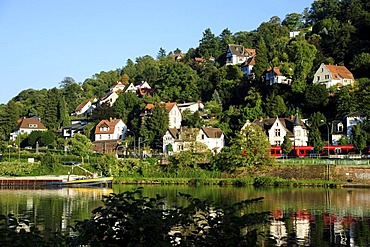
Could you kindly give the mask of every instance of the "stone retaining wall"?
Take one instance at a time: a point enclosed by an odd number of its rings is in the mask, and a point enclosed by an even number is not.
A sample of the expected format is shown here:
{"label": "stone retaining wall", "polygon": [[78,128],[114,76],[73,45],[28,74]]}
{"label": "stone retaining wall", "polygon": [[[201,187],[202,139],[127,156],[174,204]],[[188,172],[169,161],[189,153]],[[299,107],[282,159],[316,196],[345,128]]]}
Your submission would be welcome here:
{"label": "stone retaining wall", "polygon": [[344,181],[348,181],[356,183],[370,183],[370,166],[347,166],[327,165],[324,164],[320,165],[287,165],[277,166],[267,173],[266,176],[272,176],[279,177],[287,179],[310,180],[318,179],[325,180],[329,179],[332,180]]}

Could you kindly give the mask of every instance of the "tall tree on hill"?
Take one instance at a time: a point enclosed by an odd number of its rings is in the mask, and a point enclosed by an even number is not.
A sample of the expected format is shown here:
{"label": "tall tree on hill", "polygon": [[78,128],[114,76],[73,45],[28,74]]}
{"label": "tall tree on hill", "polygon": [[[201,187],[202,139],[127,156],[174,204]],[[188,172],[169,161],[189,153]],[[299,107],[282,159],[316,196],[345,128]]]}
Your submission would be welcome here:
{"label": "tall tree on hill", "polygon": [[137,82],[146,81],[150,84],[154,83],[157,79],[159,75],[160,70],[159,66],[159,62],[155,60],[155,59],[148,55],[145,56],[136,58],[136,62],[135,66],[136,70],[136,76],[134,77],[134,81]]}
{"label": "tall tree on hill", "polygon": [[166,52],[164,48],[160,47],[160,48],[157,55],[157,59],[159,60],[166,57],[167,56]]}
{"label": "tall tree on hill", "polygon": [[362,128],[361,124],[357,124],[352,127],[352,132],[351,139],[355,149],[357,151],[361,154],[362,151],[366,146],[367,133],[362,130]]}
{"label": "tall tree on hill", "polygon": [[156,91],[157,93],[163,101],[174,101],[178,102],[195,101],[200,98],[199,92],[197,87],[199,79],[199,77],[194,70],[193,70],[187,65],[182,63],[174,62],[169,63],[165,63],[161,65],[160,72],[158,79],[155,85]]}
{"label": "tall tree on hill", "polygon": [[0,140],[8,141],[9,139],[9,135],[14,129],[17,125],[17,120],[18,120],[20,116],[19,114],[20,110],[17,104],[12,100],[11,100],[5,105],[0,105],[0,123],[1,121],[0,128]]}
{"label": "tall tree on hill", "polygon": [[282,25],[285,26],[287,26],[290,31],[299,29],[303,27],[304,25],[303,21],[302,23],[303,18],[302,14],[295,13],[291,13],[286,15],[284,20],[282,21]]}
{"label": "tall tree on hill", "polygon": [[256,64],[253,68],[253,70],[257,79],[257,80],[262,77],[265,72],[270,66],[268,58],[268,49],[264,40],[262,37],[259,37],[257,43],[256,48],[257,54],[255,60],[256,60]]}
{"label": "tall tree on hill", "polygon": [[208,28],[203,32],[203,36],[200,42],[198,49],[199,56],[208,59],[211,57],[213,57],[217,59],[221,54],[219,47],[220,46],[219,41],[215,35],[212,32],[210,28]]}
{"label": "tall tree on hill", "polygon": [[301,93],[305,90],[307,83],[307,79],[309,74],[312,69],[312,65],[316,54],[316,50],[315,46],[308,43],[303,36],[298,36],[295,40],[293,39],[288,46],[289,57],[291,62],[295,64],[295,71],[293,79],[293,83],[292,87],[293,91]]}
{"label": "tall tree on hill", "polygon": [[53,88],[48,91],[47,96],[42,103],[43,105],[43,112],[42,112],[40,117],[42,121],[46,128],[53,131],[58,129],[59,127],[59,110],[61,94],[60,92],[57,88]]}
{"label": "tall tree on hill", "polygon": [[291,151],[292,149],[292,142],[289,138],[288,135],[285,135],[284,138],[284,140],[281,146],[282,152],[284,154],[287,156]]}
{"label": "tall tree on hill", "polygon": [[169,123],[169,118],[167,109],[166,109],[164,104],[155,104],[155,107],[153,108],[150,116],[145,116],[142,123],[140,131],[140,135],[144,140],[142,141],[148,144],[154,148],[156,148],[156,142],[160,140],[164,134],[168,127]]}
{"label": "tall tree on hill", "polygon": [[130,127],[129,124],[134,117],[135,114],[141,114],[136,110],[139,110],[138,106],[140,105],[140,100],[136,94],[128,92],[129,93],[121,93],[118,98],[113,105],[114,115],[118,118],[122,119],[124,123]]}

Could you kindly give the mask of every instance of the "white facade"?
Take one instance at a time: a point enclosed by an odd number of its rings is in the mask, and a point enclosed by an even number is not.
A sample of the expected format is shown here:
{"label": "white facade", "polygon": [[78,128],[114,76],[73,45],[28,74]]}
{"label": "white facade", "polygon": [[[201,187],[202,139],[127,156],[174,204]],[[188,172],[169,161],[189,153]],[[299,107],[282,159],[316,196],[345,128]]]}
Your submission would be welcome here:
{"label": "white facade", "polygon": [[[308,135],[309,133],[305,125],[302,120],[298,120],[297,117],[293,118],[280,118],[276,117],[278,118],[273,118],[256,120],[252,123],[259,125],[265,130],[268,137],[269,141],[272,146],[280,146],[284,142],[284,138],[287,134],[291,141],[294,146],[308,146]],[[251,122],[247,121],[242,128],[242,131]]]}
{"label": "white facade", "polygon": [[291,83],[291,79],[289,79],[280,72],[279,68],[275,67],[272,70],[271,68],[266,72],[265,77],[266,82],[268,85],[279,84],[285,84],[290,85]]}
{"label": "white facade", "polygon": [[321,84],[325,85],[327,89],[333,86],[339,86],[337,87],[344,86],[353,85],[354,81],[354,78],[352,74],[345,66],[327,65],[326,65],[322,63],[314,75],[313,84]]}
{"label": "white facade", "polygon": [[[196,138],[197,141],[203,143],[214,153],[219,153],[225,145],[225,136],[220,129],[215,128],[211,128],[203,127],[199,130],[199,132]],[[214,133],[216,133],[217,132],[216,136]]]}
{"label": "white facade", "polygon": [[104,104],[105,103],[109,103],[110,106],[112,106],[119,96],[116,92],[109,92],[111,93],[107,93],[105,96],[104,95],[102,99],[100,99],[99,104],[100,105]]}
{"label": "white facade", "polygon": [[[203,127],[200,129],[188,129],[187,132],[191,133],[192,131],[195,135],[194,141],[185,141],[183,136],[183,132],[179,132],[178,130],[174,129],[167,129],[167,130],[163,137],[163,153],[168,153],[166,154],[171,155],[174,153],[187,150],[189,146],[193,143],[197,142],[205,144],[209,150],[210,150],[214,153],[219,153],[225,145],[225,138],[224,134],[220,129],[216,128],[211,128]],[[169,146],[172,146],[172,151],[169,151]]]}
{"label": "white facade", "polygon": [[204,109],[204,104],[202,102],[198,101],[199,102],[194,102],[178,104],[178,106],[181,112],[184,112],[186,110],[190,110],[190,112],[195,113],[193,112],[199,111],[203,111]]}
{"label": "white facade", "polygon": [[112,119],[108,120],[103,120],[96,126],[95,133],[95,141],[108,140],[114,140],[123,139],[127,131],[127,127],[124,122],[120,119]]}
{"label": "white facade", "polygon": [[[176,103],[166,103],[166,106],[169,111],[169,128],[173,128],[180,129],[182,120],[182,115],[180,110]],[[171,105],[172,104],[174,105]]]}

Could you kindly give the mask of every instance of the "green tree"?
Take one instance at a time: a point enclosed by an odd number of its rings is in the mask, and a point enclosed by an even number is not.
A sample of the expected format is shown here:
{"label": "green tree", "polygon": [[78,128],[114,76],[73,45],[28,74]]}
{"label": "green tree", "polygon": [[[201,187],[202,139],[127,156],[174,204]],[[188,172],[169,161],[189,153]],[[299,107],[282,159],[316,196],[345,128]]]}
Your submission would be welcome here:
{"label": "green tree", "polygon": [[282,152],[284,154],[287,156],[291,151],[292,149],[292,142],[289,138],[288,135],[285,135],[284,138],[284,140],[281,146]]}
{"label": "green tree", "polygon": [[88,155],[92,154],[92,149],[93,145],[91,141],[85,135],[79,134],[75,134],[73,137],[68,140],[68,144],[67,142],[69,152],[75,155],[81,156],[82,157],[86,157],[84,156]]}
{"label": "green tree", "polygon": [[303,21],[302,23],[303,18],[302,14],[294,13],[289,13],[291,14],[287,14],[285,18],[282,22],[283,27],[284,26],[287,26],[289,30],[297,30],[303,27],[304,25]]}
{"label": "green tree", "polygon": [[219,41],[215,35],[212,32],[210,28],[208,28],[203,32],[203,36],[200,42],[198,49],[199,56],[204,58],[207,59],[211,57],[218,58],[221,53],[221,52],[219,48]]}
{"label": "green tree", "polygon": [[284,116],[284,114],[287,110],[287,106],[285,104],[283,97],[279,95],[275,95],[275,93],[271,93],[266,99],[265,104],[266,114],[271,117],[282,116]]}
{"label": "green tree", "polygon": [[361,127],[361,124],[359,124],[352,126],[352,128],[351,133],[352,131],[351,139],[355,150],[361,154],[362,150],[366,147],[366,132],[363,131]]}
{"label": "green tree", "polygon": [[269,150],[271,146],[267,136],[260,126],[255,124],[251,123],[239,133],[232,139],[230,148],[222,149],[221,153],[216,155],[213,161],[213,165],[223,171],[230,171],[232,172],[240,169],[252,173],[261,169],[267,165],[272,165],[273,161],[270,156]]}
{"label": "green tree", "polygon": [[165,63],[161,65],[160,73],[158,81],[155,84],[156,91],[159,96],[164,102],[171,101],[181,102],[192,101],[197,101],[200,97],[199,92],[197,87],[199,79],[199,77],[195,71],[191,69],[188,65],[181,63],[171,62],[173,63]]}
{"label": "green tree", "polygon": [[158,52],[157,57],[158,60],[166,57],[167,56],[166,53],[165,49],[161,47],[160,48]]}
{"label": "green tree", "polygon": [[144,138],[144,139],[152,148],[156,148],[156,141],[160,140],[166,131],[168,127],[169,123],[169,117],[167,109],[166,109],[164,104],[155,104],[155,106],[152,110],[151,114],[144,117],[141,127],[140,132],[140,136]]}
{"label": "green tree", "polygon": [[312,146],[313,146],[316,153],[317,154],[319,154],[323,148],[325,144],[321,137],[321,134],[318,128],[316,126],[315,128],[311,128],[310,134],[309,137],[310,137],[309,140]]}
{"label": "green tree", "polygon": [[50,131],[43,131],[41,134],[39,141],[40,141],[40,145],[45,146],[51,146],[49,145],[55,144],[56,137],[54,133]]}

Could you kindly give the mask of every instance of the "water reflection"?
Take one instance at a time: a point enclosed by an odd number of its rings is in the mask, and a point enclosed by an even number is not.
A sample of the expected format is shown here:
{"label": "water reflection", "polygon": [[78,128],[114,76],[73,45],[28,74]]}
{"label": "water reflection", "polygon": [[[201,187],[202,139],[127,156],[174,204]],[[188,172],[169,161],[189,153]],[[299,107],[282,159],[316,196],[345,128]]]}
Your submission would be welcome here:
{"label": "water reflection", "polygon": [[[252,187],[234,187],[204,186],[194,187],[178,185],[179,186],[147,185],[143,188],[143,195],[153,198],[157,193],[166,197],[167,206],[186,202],[177,196],[179,192],[190,194],[201,199],[208,199],[224,204],[231,204],[243,200],[260,197],[265,197],[264,202],[251,206],[248,210],[261,212],[269,210],[272,214],[271,225],[264,229],[266,236],[264,246],[370,246],[370,229],[369,225],[370,207],[370,191],[366,189],[335,189],[313,188],[272,188],[256,189]],[[113,189],[77,189],[67,188],[55,190],[18,190],[0,189],[0,214],[13,214],[20,219],[30,219],[32,224],[41,229],[47,228],[55,230],[67,231],[67,226],[73,224],[75,220],[90,218],[92,209],[101,205],[103,196],[113,192],[120,193],[138,187],[133,185],[113,186]]]}

